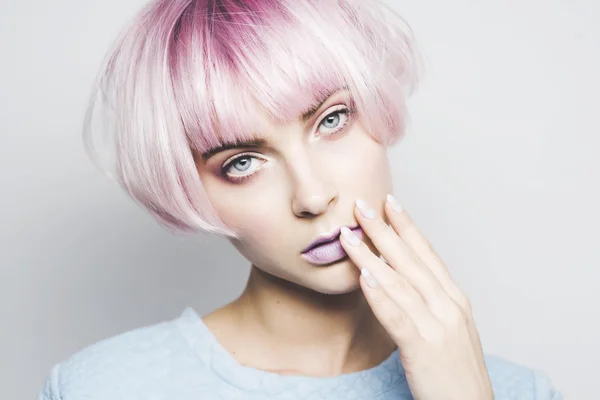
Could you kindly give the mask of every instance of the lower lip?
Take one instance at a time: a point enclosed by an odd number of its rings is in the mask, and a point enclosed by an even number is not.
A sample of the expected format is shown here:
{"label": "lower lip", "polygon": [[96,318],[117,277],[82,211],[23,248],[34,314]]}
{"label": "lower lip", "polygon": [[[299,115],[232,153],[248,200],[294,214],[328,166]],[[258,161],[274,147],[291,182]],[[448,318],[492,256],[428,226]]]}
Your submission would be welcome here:
{"label": "lower lip", "polygon": [[[319,265],[327,265],[341,260],[347,256],[338,238],[337,239],[317,246],[306,252],[302,253],[302,257],[312,264]],[[357,228],[351,231],[361,239],[363,236],[363,232],[361,228]]]}

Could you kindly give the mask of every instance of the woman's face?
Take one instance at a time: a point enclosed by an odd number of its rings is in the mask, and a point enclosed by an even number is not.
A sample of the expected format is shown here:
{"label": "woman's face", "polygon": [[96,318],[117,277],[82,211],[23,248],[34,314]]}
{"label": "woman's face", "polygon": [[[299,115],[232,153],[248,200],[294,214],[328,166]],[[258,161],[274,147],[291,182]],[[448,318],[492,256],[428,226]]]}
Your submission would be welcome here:
{"label": "woman's face", "polygon": [[256,267],[269,274],[321,293],[338,294],[349,292],[358,288],[359,270],[345,257],[339,260],[335,245],[306,253],[306,249],[319,235],[334,232],[342,226],[358,226],[353,212],[356,199],[364,199],[381,215],[386,194],[392,192],[392,187],[386,148],[372,139],[354,114],[349,92],[342,90],[332,95],[321,104],[312,115],[283,126],[265,118],[267,129],[261,133],[262,143],[219,151],[198,161],[198,170],[205,189],[220,218],[238,234],[240,238],[230,240],[240,253]]}

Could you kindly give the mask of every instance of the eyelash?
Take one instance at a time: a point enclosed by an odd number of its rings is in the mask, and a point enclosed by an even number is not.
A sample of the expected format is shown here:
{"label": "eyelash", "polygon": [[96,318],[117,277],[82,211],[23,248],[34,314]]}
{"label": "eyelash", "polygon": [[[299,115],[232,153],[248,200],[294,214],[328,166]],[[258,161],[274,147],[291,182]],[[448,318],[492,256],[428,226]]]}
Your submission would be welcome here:
{"label": "eyelash", "polygon": [[[330,137],[339,135],[345,131],[348,126],[353,120],[355,113],[354,107],[340,106],[340,108],[334,110],[321,119],[318,126],[319,127],[329,118],[336,115],[345,115],[346,119],[341,126],[331,133],[320,135],[321,136],[326,136]],[[221,175],[226,179],[234,183],[241,183],[257,174],[258,172],[253,173],[239,177],[234,177],[228,176],[226,172],[237,162],[242,159],[261,159],[255,155],[251,155],[251,153],[243,153],[238,155],[222,166]],[[267,160],[262,159],[263,161]]]}
{"label": "eyelash", "polygon": [[234,164],[240,160],[245,159],[259,159],[267,161],[254,155],[250,155],[250,153],[242,153],[237,156],[222,167],[222,171],[221,173],[224,178],[229,181],[236,183],[240,183],[248,179],[256,174],[256,172],[246,175],[235,177],[230,176],[226,173]]}

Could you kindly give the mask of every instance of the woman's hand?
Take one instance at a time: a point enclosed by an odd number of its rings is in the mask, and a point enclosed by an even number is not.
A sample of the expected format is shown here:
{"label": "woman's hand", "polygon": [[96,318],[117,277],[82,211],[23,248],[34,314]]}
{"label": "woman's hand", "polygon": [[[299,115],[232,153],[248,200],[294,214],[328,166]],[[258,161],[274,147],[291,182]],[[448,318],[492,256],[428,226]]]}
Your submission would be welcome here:
{"label": "woman's hand", "polygon": [[469,300],[451,278],[448,271],[427,240],[418,230],[408,215],[392,197],[388,196],[385,206],[385,212],[391,227],[361,200],[357,201],[356,217],[363,230],[386,261],[382,260],[376,255],[347,228],[342,229],[342,245],[350,258],[361,270],[360,285],[375,315],[397,345],[410,389],[415,400],[442,400],[449,399],[472,400],[485,400],[494,398],[477,330],[474,323]]}

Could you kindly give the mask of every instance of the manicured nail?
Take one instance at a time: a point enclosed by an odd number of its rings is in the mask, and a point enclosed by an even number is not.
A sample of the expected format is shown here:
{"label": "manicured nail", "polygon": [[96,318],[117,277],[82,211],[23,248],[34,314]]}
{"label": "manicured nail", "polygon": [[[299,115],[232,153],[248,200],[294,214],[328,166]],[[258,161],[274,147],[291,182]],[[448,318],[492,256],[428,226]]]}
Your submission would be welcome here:
{"label": "manicured nail", "polygon": [[370,272],[370,271],[365,268],[361,268],[361,274],[370,288],[375,288],[377,287],[377,283],[374,277]]}
{"label": "manicured nail", "polygon": [[360,199],[358,199],[357,201],[356,199],[356,204],[363,216],[368,219],[374,219],[375,217],[375,211],[368,206],[366,202]]}
{"label": "manicured nail", "polygon": [[345,239],[349,242],[349,244],[353,246],[357,246],[359,245],[361,241],[360,240],[350,229],[346,227],[342,227],[341,229],[341,233]]}
{"label": "manicured nail", "polygon": [[400,205],[393,195],[389,194],[387,196],[387,200],[390,205],[395,212],[401,213],[403,210],[402,206]]}

